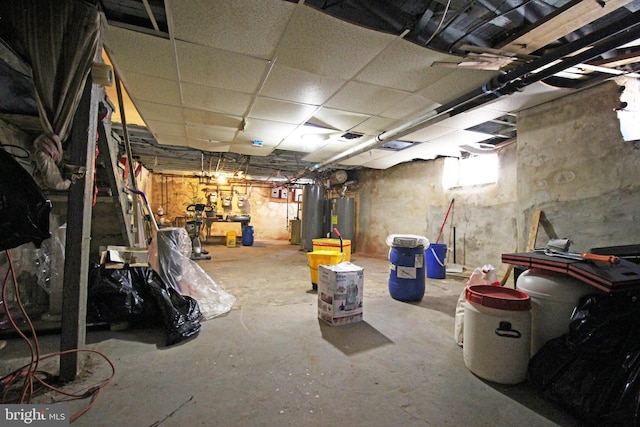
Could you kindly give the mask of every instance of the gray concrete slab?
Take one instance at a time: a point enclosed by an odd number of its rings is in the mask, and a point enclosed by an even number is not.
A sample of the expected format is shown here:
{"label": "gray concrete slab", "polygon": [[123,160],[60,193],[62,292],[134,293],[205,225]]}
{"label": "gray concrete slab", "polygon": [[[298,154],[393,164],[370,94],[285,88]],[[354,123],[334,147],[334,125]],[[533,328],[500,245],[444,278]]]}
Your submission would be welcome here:
{"label": "gray concrete slab", "polygon": [[[424,299],[417,303],[396,302],[388,293],[389,261],[352,254],[352,262],[365,268],[364,321],[334,328],[317,319],[317,294],[311,290],[307,254],[286,242],[257,242],[251,247],[227,248],[221,245],[207,245],[213,260],[199,262],[217,284],[238,298],[232,310],[225,315],[203,322],[199,336],[181,344],[164,348],[162,329],[130,329],[122,331],[91,331],[87,334],[89,347],[103,352],[115,366],[115,376],[92,406],[73,426],[340,426],[432,426],[455,425],[478,426],[578,426],[576,419],[536,394],[527,384],[499,385],[478,378],[464,366],[463,351],[453,339],[455,305],[465,282],[461,279],[428,280]],[[81,377],[66,390],[81,390],[109,376],[109,367],[98,355],[90,354]],[[3,369],[24,357],[20,341],[15,338],[3,352]],[[51,392],[37,397],[40,402],[68,400],[73,413],[88,405],[88,399],[69,400]],[[41,337],[44,352],[56,349],[56,335]]]}

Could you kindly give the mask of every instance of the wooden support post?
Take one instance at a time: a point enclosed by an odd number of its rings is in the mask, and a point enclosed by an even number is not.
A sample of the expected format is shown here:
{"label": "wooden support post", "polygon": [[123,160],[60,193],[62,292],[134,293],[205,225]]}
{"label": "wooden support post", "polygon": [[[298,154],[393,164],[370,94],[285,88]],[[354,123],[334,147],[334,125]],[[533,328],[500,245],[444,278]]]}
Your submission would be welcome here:
{"label": "wooden support post", "polygon": [[60,350],[64,353],[60,356],[60,379],[65,382],[75,380],[78,370],[78,352],[64,352],[81,348],[85,346],[86,326],[87,285],[89,265],[91,221],[95,164],[95,152],[98,106],[98,95],[101,88],[92,84],[91,76],[89,75],[73,120],[68,147],[71,165],[81,166],[85,168],[85,174],[73,180],[68,191],[68,204],[62,313]]}
{"label": "wooden support post", "polygon": [[[525,252],[530,252],[534,250],[540,223],[543,218],[547,225],[548,226],[544,227],[547,233],[552,232],[554,236],[551,238],[555,238],[555,233],[552,228],[551,225],[546,218],[541,210],[537,210],[533,212],[533,213],[529,231],[529,234]],[[513,269],[513,265],[509,264],[506,272],[501,281],[501,286],[505,285]]]}

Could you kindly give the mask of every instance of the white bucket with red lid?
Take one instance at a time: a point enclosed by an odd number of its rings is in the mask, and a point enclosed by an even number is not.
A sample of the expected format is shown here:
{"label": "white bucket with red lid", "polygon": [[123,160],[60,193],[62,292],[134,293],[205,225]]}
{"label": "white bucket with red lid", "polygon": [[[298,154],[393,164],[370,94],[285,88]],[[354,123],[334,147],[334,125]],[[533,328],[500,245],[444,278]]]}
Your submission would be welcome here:
{"label": "white bucket with red lid", "polygon": [[465,292],[463,352],[465,364],[469,370],[479,377],[494,382],[504,384],[516,384],[526,380],[531,347],[531,300],[527,294],[519,290],[496,286],[474,285],[468,287]]}

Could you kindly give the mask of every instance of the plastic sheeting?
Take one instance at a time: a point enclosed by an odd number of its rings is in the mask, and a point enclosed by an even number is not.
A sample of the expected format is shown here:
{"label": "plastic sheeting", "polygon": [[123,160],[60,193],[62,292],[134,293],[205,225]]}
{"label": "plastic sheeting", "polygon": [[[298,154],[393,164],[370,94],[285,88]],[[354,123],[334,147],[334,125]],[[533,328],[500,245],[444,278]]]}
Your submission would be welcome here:
{"label": "plastic sheeting", "polygon": [[230,311],[237,298],[222,289],[196,262],[190,259],[191,249],[191,243],[187,231],[183,228],[160,228],[149,246],[149,261],[154,270],[158,273],[162,280],[171,286],[181,294],[192,297],[198,302],[203,320],[211,319]]}
{"label": "plastic sheeting", "polygon": [[640,426],[640,300],[637,295],[591,295],[582,298],[573,313],[567,334],[549,341],[530,360],[529,373],[531,383],[546,397],[570,409],[590,424],[601,426]]}

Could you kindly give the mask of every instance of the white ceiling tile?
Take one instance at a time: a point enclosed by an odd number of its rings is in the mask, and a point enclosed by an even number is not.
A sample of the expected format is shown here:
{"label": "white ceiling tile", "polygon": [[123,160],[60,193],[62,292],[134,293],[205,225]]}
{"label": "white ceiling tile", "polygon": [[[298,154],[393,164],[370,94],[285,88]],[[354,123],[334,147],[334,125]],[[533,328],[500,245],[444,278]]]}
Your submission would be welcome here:
{"label": "white ceiling tile", "polygon": [[574,89],[567,89],[561,90],[548,86],[541,82],[537,82],[525,88],[523,91],[499,98],[491,103],[487,104],[487,108],[497,110],[504,112],[515,112],[558,98],[560,93],[564,92],[566,94],[573,93]]}
{"label": "white ceiling tile", "polygon": [[318,105],[322,104],[342,86],[345,84],[346,80],[334,77],[321,75],[281,65],[276,63],[273,68],[260,92],[262,96],[307,104]]}
{"label": "white ceiling tile", "polygon": [[365,114],[379,114],[396,104],[409,95],[408,93],[379,86],[356,82],[349,82],[335,95],[325,104],[328,107],[343,110],[352,111]]}
{"label": "white ceiling tile", "polygon": [[451,127],[443,126],[439,122],[439,124],[430,126],[413,132],[409,134],[399,138],[399,139],[409,141],[414,141],[423,142],[430,141],[447,134],[450,134],[456,131],[456,129]]}
{"label": "white ceiling tile", "polygon": [[418,92],[418,94],[441,104],[445,104],[456,99],[464,94],[482,87],[482,86],[500,73],[496,71],[472,70],[457,70],[449,70],[443,77]]}
{"label": "white ceiling tile", "polygon": [[373,160],[388,156],[394,153],[388,150],[377,149],[373,149],[357,155],[340,161],[339,160],[339,164],[346,165],[362,165]]}
{"label": "white ceiling tile", "polygon": [[183,124],[184,122],[182,108],[180,107],[166,105],[143,101],[135,103],[145,120],[154,120],[172,123]]}
{"label": "white ceiling tile", "polygon": [[381,114],[384,117],[407,120],[413,118],[418,117],[440,106],[441,105],[421,96],[417,95],[409,95],[396,104],[392,106]]}
{"label": "white ceiling tile", "polygon": [[112,26],[108,26],[105,32],[105,47],[114,64],[119,72],[132,71],[147,75],[168,79],[176,80],[178,75],[176,66],[173,46],[170,40],[152,36]]}
{"label": "white ceiling tile", "polygon": [[278,143],[292,133],[296,129],[297,125],[293,124],[256,119],[248,119],[244,132],[239,132],[236,137],[237,140],[243,140],[247,141],[260,140],[271,143]]}
{"label": "white ceiling tile", "polygon": [[315,141],[309,140],[305,140],[301,138],[287,138],[276,147],[277,149],[282,150],[288,150],[292,151],[310,153],[315,151],[325,146],[328,142],[327,140]]}
{"label": "white ceiling tile", "polygon": [[152,120],[150,120],[146,123],[153,134],[159,134],[175,136],[182,137],[186,136],[185,126],[180,124],[170,123]]}
{"label": "white ceiling tile", "polygon": [[478,108],[473,110],[455,115],[444,120],[439,123],[440,126],[449,127],[460,129],[464,129],[469,128],[504,115],[504,113],[493,109],[483,108]]}
{"label": "white ceiling tile", "polygon": [[225,128],[229,128],[235,131],[241,127],[242,117],[235,116],[217,113],[209,111],[188,108],[184,108],[184,113],[185,123],[189,125],[206,126],[213,126]]}
{"label": "white ceiling tile", "polygon": [[182,83],[183,106],[187,107],[206,110],[239,116],[244,116],[250,105],[252,97],[249,94],[221,89],[213,87],[186,83]]}
{"label": "white ceiling tile", "polygon": [[176,45],[181,81],[189,83],[204,85],[240,92],[251,93],[257,89],[264,76],[269,65],[268,61],[258,59],[222,50],[177,41]]}
{"label": "white ceiling tile", "polygon": [[188,139],[201,140],[218,143],[230,143],[235,137],[236,130],[231,130],[228,128],[216,127],[212,126],[210,127],[186,125],[186,132]]}
{"label": "white ceiling tile", "polygon": [[267,156],[273,152],[273,147],[263,145],[262,147],[257,147],[250,144],[245,144],[234,143],[230,147],[229,151],[240,154],[252,156]]}
{"label": "white ceiling tile", "polygon": [[348,131],[359,124],[364,122],[372,116],[365,114],[355,113],[353,112],[322,107],[318,110],[308,121],[319,126],[336,129],[344,131]]}
{"label": "white ceiling tile", "polygon": [[128,72],[126,76],[126,80],[123,80],[130,96],[136,101],[146,101],[177,106],[181,106],[181,102],[180,89],[178,83],[174,80],[169,80],[141,74],[134,72]]}
{"label": "white ceiling tile", "polygon": [[350,130],[356,132],[371,135],[379,135],[379,134],[389,130],[395,128],[400,125],[400,121],[394,119],[383,117],[378,116],[374,116],[369,119],[359,124]]}
{"label": "white ceiling tile", "polygon": [[300,124],[305,122],[313,113],[318,108],[315,106],[278,100],[269,98],[259,97],[256,101],[249,115],[248,121],[253,118],[276,121],[285,123]]}
{"label": "white ceiling tile", "polygon": [[360,81],[405,91],[414,92],[423,88],[442,77],[440,70],[431,66],[434,61],[460,61],[459,57],[438,52],[419,46],[414,43],[401,39],[397,39],[358,74],[357,80]]}
{"label": "white ceiling tile", "polygon": [[200,150],[212,152],[228,152],[231,144],[217,143],[212,143],[208,141],[205,141],[197,139],[188,139],[187,146]]}
{"label": "white ceiling tile", "polygon": [[290,24],[287,28],[277,52],[277,61],[281,64],[322,75],[333,76],[345,79],[350,79],[397,37],[365,29],[327,15],[310,7],[299,7],[294,14]]}
{"label": "white ceiling tile", "polygon": [[279,0],[262,0],[257,2],[249,0],[201,0],[199,1],[171,1],[168,8],[173,18],[174,37],[180,40],[262,58],[270,59],[281,36],[295,9],[295,4]]}

